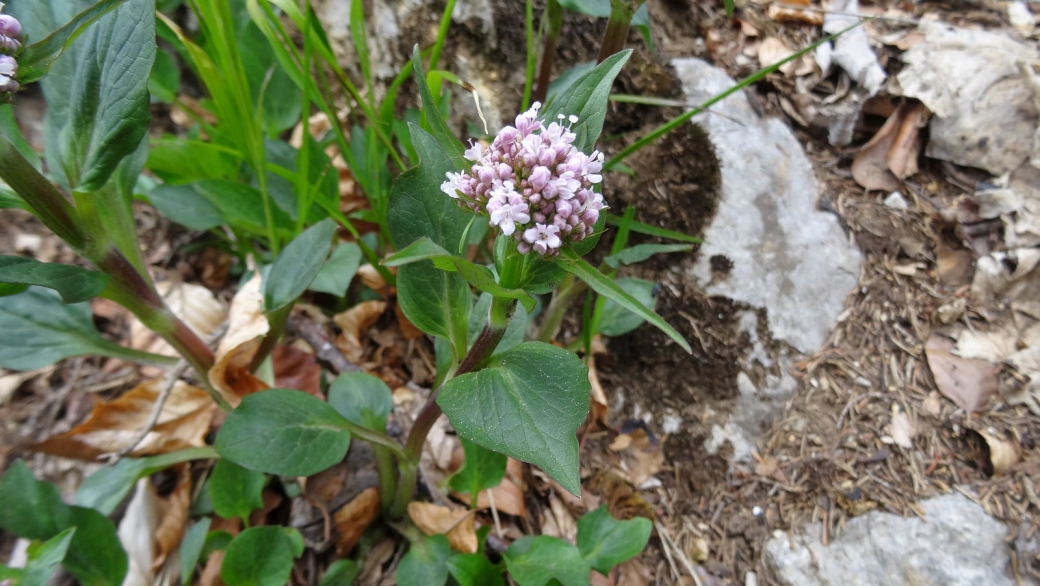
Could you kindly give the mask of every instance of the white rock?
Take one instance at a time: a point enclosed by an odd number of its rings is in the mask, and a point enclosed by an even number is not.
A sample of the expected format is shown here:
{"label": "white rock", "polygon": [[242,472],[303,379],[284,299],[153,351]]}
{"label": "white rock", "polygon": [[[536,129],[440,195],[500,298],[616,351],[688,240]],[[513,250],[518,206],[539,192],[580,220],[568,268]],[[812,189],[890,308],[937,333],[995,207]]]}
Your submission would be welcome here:
{"label": "white rock", "polygon": [[888,207],[896,209],[908,209],[908,203],[901,193],[897,191],[894,191],[885,198],[884,203]]}
{"label": "white rock", "polygon": [[[810,163],[790,129],[778,119],[762,119],[752,109],[744,92],[737,92],[711,108],[714,113],[703,113],[692,119],[707,131],[720,163],[723,195],[713,222],[704,233],[705,242],[692,274],[709,294],[720,295],[766,309],[773,339],[784,341],[803,353],[813,353],[823,342],[843,307],[845,296],[857,283],[861,258],[859,251],[849,244],[835,216],[815,209],[819,188]],[[735,85],[734,79],[699,59],[685,58],[672,61],[688,101],[696,104]],[[722,254],[734,264],[726,280],[711,279],[710,257]]]}
{"label": "white rock", "polygon": [[868,37],[862,26],[847,30],[859,20],[855,15],[859,13],[858,0],[834,0],[826,5],[828,11],[824,17],[823,29],[825,33],[834,34],[846,31],[834,41],[833,50],[826,49],[821,53],[817,48],[817,62],[826,71],[821,60],[829,66],[832,62],[840,67],[872,96],[880,90],[888,75],[881,67],[873,50],[870,46]]}
{"label": "white rock", "polygon": [[1031,155],[1038,122],[1038,115],[1033,93],[1020,69],[1019,63],[1033,63],[1040,60],[1040,52],[1033,46],[1014,41],[1006,33],[961,29],[923,19],[918,26],[926,41],[910,48],[902,57],[906,65],[896,78],[902,95],[920,99],[934,114],[929,124],[930,138],[925,154],[930,157],[987,170],[995,175],[1002,175],[1018,168]]}
{"label": "white rock", "polygon": [[1009,561],[1008,547],[1004,540],[1007,534],[1005,525],[988,516],[981,507],[958,492],[920,502],[927,518],[904,518],[885,512],[873,511],[849,520],[838,538],[831,541],[829,546],[822,546],[821,524],[810,525],[802,534],[792,535],[777,530],[765,546],[764,560],[773,571],[779,583],[786,586],[853,586],[905,584],[947,586],[1000,586],[1014,584],[1003,572]]}
{"label": "white rock", "polygon": [[1012,26],[1022,34],[1029,34],[1035,29],[1035,21],[1033,15],[1025,3],[1019,0],[1008,2],[1007,10],[1009,21]]}

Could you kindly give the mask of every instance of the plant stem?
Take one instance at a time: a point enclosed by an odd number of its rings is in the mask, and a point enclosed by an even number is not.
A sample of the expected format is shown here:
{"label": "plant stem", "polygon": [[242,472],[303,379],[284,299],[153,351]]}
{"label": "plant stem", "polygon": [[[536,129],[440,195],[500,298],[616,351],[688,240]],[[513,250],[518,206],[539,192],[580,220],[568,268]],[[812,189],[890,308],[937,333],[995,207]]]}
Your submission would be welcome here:
{"label": "plant stem", "polygon": [[[525,112],[529,107],[533,88],[534,76],[537,61],[535,32],[533,22],[534,17],[533,0],[526,0],[525,15],[525,24],[526,48],[527,53],[525,73],[525,85],[520,110]],[[543,20],[539,30],[539,37],[544,24]]]}
{"label": "plant stem", "polygon": [[[422,449],[430,429],[443,412],[436,401],[439,391],[443,388],[443,384],[431,394],[412,427],[405,444],[406,461],[400,462],[401,474],[396,499],[386,513],[392,520],[403,515],[413,492]],[[489,315],[489,320],[455,371],[454,376],[462,375],[476,370],[492,354],[504,335],[516,304],[515,300],[494,298]]]}
{"label": "plant stem", "polygon": [[445,7],[440,23],[437,38],[430,55],[429,70],[436,70],[442,50],[445,42],[450,24],[456,0],[448,0]]}
{"label": "plant stem", "polygon": [[249,367],[249,372],[254,373],[273,351],[277,343],[283,336],[286,330],[286,324],[294,304],[290,303],[282,308],[266,313],[265,315],[268,321],[270,328],[267,334],[262,341]]}
{"label": "plant stem", "polygon": [[28,205],[39,220],[75,250],[80,250],[86,246],[87,238],[79,224],[79,218],[75,209],[58,189],[32,166],[8,139],[0,137],[0,176]]}
{"label": "plant stem", "polygon": [[597,63],[601,63],[607,58],[623,49],[625,44],[630,24],[635,12],[645,0],[611,0],[611,12],[604,35]]}
{"label": "plant stem", "polygon": [[543,48],[542,61],[540,66],[538,83],[534,98],[538,102],[545,102],[549,88],[557,44],[562,30],[562,9],[557,0],[548,0],[545,12],[545,19],[548,23],[546,39]]}
{"label": "plant stem", "polygon": [[542,342],[549,343],[557,331],[568,308],[575,299],[587,289],[587,284],[568,273],[558,288],[554,291],[549,306],[546,310],[545,315],[539,328],[536,340]]}

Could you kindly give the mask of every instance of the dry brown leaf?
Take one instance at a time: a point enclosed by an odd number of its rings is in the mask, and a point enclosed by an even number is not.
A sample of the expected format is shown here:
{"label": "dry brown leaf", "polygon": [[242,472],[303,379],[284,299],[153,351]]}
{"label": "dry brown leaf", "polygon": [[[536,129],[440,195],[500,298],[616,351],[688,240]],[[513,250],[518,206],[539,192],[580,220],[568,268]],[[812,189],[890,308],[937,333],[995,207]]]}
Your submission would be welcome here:
{"label": "dry brown leaf", "polygon": [[807,0],[790,0],[783,3],[788,6],[782,6],[772,2],[767,9],[766,14],[769,18],[778,21],[794,21],[801,22],[815,26],[822,26],[824,19],[823,13],[795,8],[791,6],[801,6],[810,7],[811,3]]}
{"label": "dry brown leaf", "polygon": [[988,464],[992,469],[992,475],[1002,475],[1008,472],[1020,459],[1021,455],[1020,451],[1015,443],[1001,438],[993,434],[981,430],[979,433],[985,441],[988,451]]}
{"label": "dry brown leaf", "polygon": [[955,347],[955,342],[938,334],[933,334],[926,343],[925,348],[928,364],[939,391],[965,411],[972,412],[979,410],[998,389],[998,379],[999,367],[986,361],[966,359],[955,355],[951,352]]}
{"label": "dry brown leaf", "polygon": [[[478,495],[476,510],[489,510],[493,499],[496,511],[514,516],[521,517],[527,516],[523,490],[509,478],[505,478],[499,485],[489,490],[492,495],[488,495],[488,490],[481,491]],[[460,499],[466,500],[460,495]]]}
{"label": "dry brown leaf", "polygon": [[118,526],[118,536],[128,558],[127,574],[123,581],[124,586],[150,586],[155,578],[152,568],[155,560],[154,534],[159,522],[158,501],[155,488],[147,477],[138,481],[133,495]]}
{"label": "dry brown leaf", "polygon": [[405,315],[402,310],[399,303],[394,303],[394,312],[398,321],[398,325],[402,334],[406,339],[411,340],[417,339],[422,337],[426,334],[414,325]]}
{"label": "dry brown leaf", "polygon": [[925,413],[934,417],[938,417],[941,413],[941,394],[936,391],[931,391],[922,403],[922,411]]}
{"label": "dry brown leaf", "polygon": [[444,534],[453,548],[461,553],[475,553],[479,547],[474,526],[474,511],[454,510],[448,507],[427,503],[414,501],[408,504],[408,513],[413,522],[427,535]]}
{"label": "dry brown leaf", "polygon": [[940,237],[936,242],[935,248],[936,260],[936,272],[939,279],[943,284],[953,287],[960,286],[971,282],[974,271],[974,257],[970,251],[963,249],[956,249],[946,244]]}
{"label": "dry brown leaf", "polygon": [[321,369],[312,353],[289,346],[276,345],[271,356],[275,382],[275,387],[294,389],[306,392],[319,398],[325,399],[320,389]]}
{"label": "dry brown leaf", "polygon": [[[112,402],[96,405],[86,422],[65,433],[54,436],[32,447],[33,451],[74,459],[94,460],[103,455],[118,452],[138,437],[149,417],[164,382],[156,379],[145,382]],[[166,453],[183,449],[203,446],[217,407],[205,391],[178,381],[169,396],[154,427],[129,455],[134,457]]]}
{"label": "dry brown leaf", "polygon": [[[208,124],[213,125],[217,123],[216,116],[210,111],[202,107],[194,97],[186,94],[181,94],[177,96],[177,102],[171,109],[170,118],[177,125],[188,130],[197,124],[196,119],[197,117]],[[204,133],[200,137],[205,139]]]}
{"label": "dry brown leaf", "polygon": [[337,540],[337,551],[339,555],[346,556],[354,548],[369,525],[380,516],[381,508],[381,500],[378,487],[369,487],[337,511],[334,516],[335,525],[339,533]]}
{"label": "dry brown leaf", "polygon": [[916,433],[916,429],[905,412],[900,411],[893,413],[891,422],[886,428],[886,432],[892,439],[895,444],[905,449],[913,449],[913,438]]}
{"label": "dry brown leaf", "polygon": [[907,112],[901,123],[891,147],[887,152],[885,160],[890,171],[900,180],[918,173],[918,158],[920,153],[922,142],[920,131],[928,122],[930,113],[923,103],[918,103]]}
{"label": "dry brown leaf", "polygon": [[3,406],[14,394],[22,384],[39,375],[47,375],[55,370],[53,365],[44,368],[30,371],[8,373],[0,368],[0,401],[0,406]]}
{"label": "dry brown leaf", "polygon": [[228,331],[221,341],[215,353],[215,364],[208,374],[210,382],[232,406],[237,406],[243,396],[268,388],[267,385],[249,372],[249,367],[259,348],[262,337],[269,332],[270,327],[263,311],[262,276],[258,273],[234,295],[229,315]]}
{"label": "dry brown leaf", "polygon": [[586,360],[588,371],[588,377],[591,387],[591,398],[590,413],[589,417],[605,426],[608,426],[609,408],[604,390],[599,380],[595,357],[595,351]]}
{"label": "dry brown leaf", "polygon": [[[769,37],[762,41],[758,48],[757,54],[760,65],[764,68],[771,66],[793,55],[795,52],[788,48],[784,42],[776,37]],[[779,70],[785,74],[789,73],[795,65],[794,61],[790,61],[779,67]]]}
{"label": "dry brown leaf", "polygon": [[220,572],[224,556],[224,550],[216,550],[209,555],[207,562],[200,577],[200,586],[222,586],[223,582],[220,578]]}
{"label": "dry brown leaf", "polygon": [[[174,314],[180,317],[185,324],[198,336],[204,340],[226,320],[227,311],[223,304],[217,299],[209,289],[201,286],[172,280],[159,283],[155,287]],[[167,356],[179,357],[178,353],[164,340],[141,323],[137,318],[130,315],[130,347],[136,349]],[[147,367],[142,370],[146,376],[160,376],[161,370],[154,367]]]}
{"label": "dry brown leaf", "polygon": [[323,507],[328,505],[340,492],[346,482],[347,466],[343,461],[329,468],[306,478],[301,482],[306,499],[314,505]]}
{"label": "dry brown leaf", "polygon": [[[308,120],[308,129],[311,136],[316,140],[320,140],[332,127],[330,120],[324,112],[319,112],[312,115]],[[301,121],[293,129],[289,143],[293,148],[300,149],[303,143],[303,122]]]}
{"label": "dry brown leaf", "polygon": [[659,471],[664,463],[664,455],[659,444],[653,444],[645,431],[639,427],[630,432],[619,435],[610,447],[618,446],[616,450],[621,456],[624,470],[630,483],[636,487],[640,486]]}
{"label": "dry brown leaf", "polygon": [[333,319],[342,330],[342,332],[335,342],[337,347],[352,363],[359,364],[363,360],[364,350],[361,340],[362,335],[376,322],[386,309],[386,301],[367,301],[358,304],[346,311],[335,315]]}
{"label": "dry brown leaf", "polygon": [[263,506],[259,509],[253,510],[249,516],[249,522],[250,526],[259,526],[269,524],[268,515],[278,507],[282,503],[283,498],[280,494],[269,488],[264,488],[262,492],[262,500]]}
{"label": "dry brown leaf", "polygon": [[358,267],[357,274],[363,284],[385,298],[387,286],[385,281],[382,276],[370,263],[365,263]]}
{"label": "dry brown leaf", "polygon": [[159,498],[158,512],[160,521],[154,533],[155,537],[156,555],[151,569],[155,573],[165,561],[171,552],[179,547],[185,531],[190,512],[192,493],[192,480],[189,463],[182,463],[168,469],[176,474],[176,485],[166,498]]}
{"label": "dry brown leaf", "polygon": [[898,189],[900,184],[899,180],[888,167],[887,157],[895,142],[902,123],[906,116],[906,107],[901,104],[886,121],[880,130],[864,145],[856,156],[851,167],[854,180],[860,185],[868,190],[875,190],[892,191]]}
{"label": "dry brown leaf", "polygon": [[[555,532],[543,530],[543,534],[549,534],[573,543],[576,539],[577,535],[577,522],[566,506],[557,495],[556,493],[549,493],[549,499],[551,517],[555,521]],[[544,517],[549,518],[547,513]]]}

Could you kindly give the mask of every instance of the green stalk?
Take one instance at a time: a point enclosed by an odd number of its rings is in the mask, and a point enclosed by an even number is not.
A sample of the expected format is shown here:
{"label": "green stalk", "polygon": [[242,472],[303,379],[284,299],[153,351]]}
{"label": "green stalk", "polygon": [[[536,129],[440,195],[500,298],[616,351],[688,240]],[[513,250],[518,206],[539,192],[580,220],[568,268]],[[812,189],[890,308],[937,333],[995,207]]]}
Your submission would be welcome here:
{"label": "green stalk", "polygon": [[699,106],[674,118],[624,149],[605,163],[604,169],[609,169],[617,165],[626,158],[637,152],[658,138],[675,129],[698,114],[736,92],[761,79],[778,69],[785,64],[800,57],[824,43],[830,41],[862,24],[862,20],[838,32],[823,38],[786,58],[743,79],[732,87],[706,101]]}
{"label": "green stalk", "polygon": [[87,237],[80,225],[80,219],[76,210],[56,187],[33,167],[7,138],[0,137],[0,176],[15,192],[19,194],[39,220],[75,250],[83,249],[87,243]]}
{"label": "green stalk", "polygon": [[543,22],[547,22],[547,32],[542,54],[542,60],[540,68],[537,89],[534,97],[535,101],[545,103],[551,78],[557,44],[562,30],[562,8],[557,0],[548,0],[545,11]]}
{"label": "green stalk", "polygon": [[[534,76],[537,61],[536,48],[536,41],[533,23],[533,0],[526,0],[525,15],[526,57],[525,84],[520,110],[525,112],[529,107],[533,88]],[[541,24],[544,28],[544,19]],[[540,38],[541,29],[539,29],[539,36]]]}
{"label": "green stalk", "polygon": [[575,278],[572,274],[568,273],[561,282],[560,286],[554,291],[550,302],[535,339],[540,342],[549,343],[558,329],[569,306],[587,289],[587,285],[582,281]]}
{"label": "green stalk", "polygon": [[441,19],[436,40],[430,55],[429,70],[431,71],[437,69],[438,62],[446,39],[451,20],[453,10],[457,0],[448,0]]}
{"label": "green stalk", "polygon": [[636,10],[642,5],[645,0],[611,0],[611,10],[597,62],[601,62],[624,48],[630,24]]}

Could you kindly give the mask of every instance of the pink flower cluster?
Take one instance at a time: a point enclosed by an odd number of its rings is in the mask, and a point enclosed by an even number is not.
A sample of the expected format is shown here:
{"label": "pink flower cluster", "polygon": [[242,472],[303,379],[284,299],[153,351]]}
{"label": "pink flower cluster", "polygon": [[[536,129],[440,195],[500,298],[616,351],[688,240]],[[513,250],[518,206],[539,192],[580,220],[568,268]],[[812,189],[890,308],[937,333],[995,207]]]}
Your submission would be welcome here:
{"label": "pink flower cluster", "polygon": [[490,224],[516,239],[518,250],[524,254],[532,250],[543,256],[555,256],[564,242],[577,242],[592,234],[600,213],[605,207],[601,194],[595,192],[592,186],[602,181],[603,154],[597,151],[587,156],[572,145],[576,137],[570,128],[578,119],[570,116],[565,127],[563,115],[547,126],[537,119],[540,104],[536,102],[530,110],[518,116],[514,126],[506,126],[498,134],[488,149],[475,145],[465,151],[465,158],[474,163],[468,173],[449,173],[441,189],[461,206],[489,217]]}
{"label": "pink flower cluster", "polygon": [[20,86],[15,78],[18,69],[17,62],[13,56],[21,47],[19,39],[21,32],[21,26],[18,20],[9,15],[0,14],[0,93],[12,93],[18,90]]}

